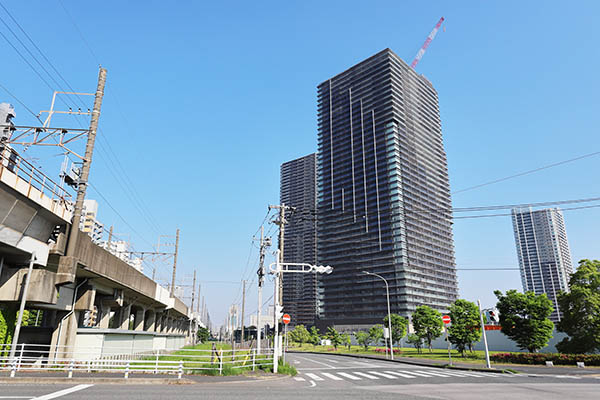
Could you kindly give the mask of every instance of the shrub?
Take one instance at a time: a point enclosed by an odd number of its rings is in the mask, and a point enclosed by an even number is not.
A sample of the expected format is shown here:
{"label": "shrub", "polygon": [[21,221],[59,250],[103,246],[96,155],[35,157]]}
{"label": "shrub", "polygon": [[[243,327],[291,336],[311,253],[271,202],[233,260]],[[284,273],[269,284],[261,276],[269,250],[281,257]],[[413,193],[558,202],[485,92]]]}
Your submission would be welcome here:
{"label": "shrub", "polygon": [[513,363],[534,365],[539,364],[543,365],[547,361],[551,361],[557,365],[574,365],[578,362],[584,362],[586,366],[600,366],[600,354],[571,354],[549,353],[498,353],[490,355],[490,359],[495,362],[502,363]]}

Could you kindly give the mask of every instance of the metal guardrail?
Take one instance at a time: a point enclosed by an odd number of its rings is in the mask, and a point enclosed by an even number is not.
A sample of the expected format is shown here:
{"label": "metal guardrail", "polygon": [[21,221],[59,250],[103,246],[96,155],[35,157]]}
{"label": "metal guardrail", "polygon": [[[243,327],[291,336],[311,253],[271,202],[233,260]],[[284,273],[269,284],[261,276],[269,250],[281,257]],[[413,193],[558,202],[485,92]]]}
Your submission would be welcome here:
{"label": "metal guardrail", "polygon": [[47,176],[26,160],[13,149],[0,143],[0,178],[6,170],[11,172],[34,188],[54,201],[57,201],[68,209],[71,209],[72,197],[68,192],[57,183]]}
{"label": "metal guardrail", "polygon": [[[219,349],[207,350],[190,348],[134,351],[129,348],[111,348],[111,353],[98,355],[98,347],[79,347],[55,346],[31,344],[23,344],[11,345],[0,345],[0,371],[10,371],[10,376],[15,377],[18,372],[36,371],[67,372],[68,378],[72,378],[74,372],[90,373],[95,372],[106,372],[123,374],[124,378],[128,378],[131,373],[174,374],[180,379],[184,374],[209,373],[222,375],[225,368],[254,370],[258,368],[271,366],[273,362],[273,349],[265,349],[258,355],[255,349]],[[15,345],[15,357],[9,358],[9,352]]]}

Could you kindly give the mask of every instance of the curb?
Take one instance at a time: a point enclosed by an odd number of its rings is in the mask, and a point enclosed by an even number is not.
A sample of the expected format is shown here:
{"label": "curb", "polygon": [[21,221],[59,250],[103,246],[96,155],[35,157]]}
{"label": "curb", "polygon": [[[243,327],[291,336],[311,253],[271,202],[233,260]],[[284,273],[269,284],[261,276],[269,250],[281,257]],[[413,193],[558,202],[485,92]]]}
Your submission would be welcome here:
{"label": "curb", "polygon": [[144,385],[182,385],[197,384],[193,380],[182,378],[183,379],[143,378],[131,378],[127,379],[123,378],[89,378],[81,377],[69,378],[39,377],[16,377],[12,378],[4,378],[0,379],[0,384],[66,384],[70,383],[79,384],[85,383],[90,384],[97,384]]}
{"label": "curb", "polygon": [[309,354],[322,354],[355,358],[376,360],[420,366],[427,367],[431,367],[443,369],[452,369],[468,371],[485,372],[513,374],[515,373],[502,369],[491,369],[475,367],[453,366],[446,364],[429,364],[427,363],[409,360],[391,360],[375,356],[360,354],[332,353],[326,353],[306,351],[293,351],[288,350],[287,353],[302,354],[302,353]]}
{"label": "curb", "polygon": [[174,378],[131,378],[127,379],[123,378],[81,377],[68,378],[66,377],[26,377],[0,378],[0,385],[9,384],[67,384],[71,383],[76,384],[104,384],[111,385],[115,384],[124,385],[198,385],[221,384],[234,384],[281,380],[291,377],[288,375],[275,376],[267,375],[263,377],[257,377],[253,379],[243,380],[219,381],[204,382],[195,380],[191,378],[184,378],[180,379]]}

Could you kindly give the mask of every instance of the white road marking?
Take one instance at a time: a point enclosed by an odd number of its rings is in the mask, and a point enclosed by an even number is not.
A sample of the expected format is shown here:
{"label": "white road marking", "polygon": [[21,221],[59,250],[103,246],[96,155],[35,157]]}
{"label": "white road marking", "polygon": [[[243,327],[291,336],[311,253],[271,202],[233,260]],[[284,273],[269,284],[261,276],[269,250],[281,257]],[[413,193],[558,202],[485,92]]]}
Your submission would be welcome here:
{"label": "white road marking", "polygon": [[416,377],[411,375],[400,373],[401,372],[391,371],[383,371],[390,374],[397,375],[404,378],[408,378],[411,379]]}
{"label": "white road marking", "polygon": [[297,381],[305,381],[305,379],[301,377],[295,377],[294,379]]}
{"label": "white road marking", "polygon": [[367,371],[371,374],[378,375],[376,376],[381,376],[385,378],[392,379],[397,379],[397,377],[392,375],[380,372],[374,371]]}
{"label": "white road marking", "polygon": [[32,399],[32,397],[30,396],[0,396],[0,399]]}
{"label": "white road marking", "polygon": [[73,387],[55,392],[45,395],[38,397],[33,398],[32,400],[49,400],[61,397],[71,393],[73,393],[90,387],[94,385],[90,384],[82,384]]}
{"label": "white road marking", "polygon": [[378,377],[364,373],[360,372],[354,371],[354,374],[367,378],[373,380],[375,380],[379,379]]}
{"label": "white road marking", "polygon": [[417,372],[420,372],[424,374],[427,374],[432,376],[443,377],[449,377],[449,375],[446,375],[442,373],[435,372],[429,371],[420,370]]}
{"label": "white road marking", "polygon": [[312,373],[305,373],[305,375],[306,375],[312,379],[316,381],[323,381],[324,379],[317,375]]}
{"label": "white road marking", "polygon": [[422,377],[431,377],[431,376],[426,374],[415,371],[402,370],[398,372],[402,372],[401,373],[411,374]]}
{"label": "white road marking", "polygon": [[315,387],[316,385],[316,383],[315,382],[311,380],[311,382],[310,380],[311,386],[309,387]]}
{"label": "white road marking", "polygon": [[323,375],[333,380],[343,380],[343,379],[337,376],[330,373],[322,372],[322,376]]}
{"label": "white road marking", "polygon": [[347,373],[342,372],[338,372],[338,374],[352,380],[362,380],[362,378],[357,377]]}
{"label": "white road marking", "polygon": [[307,361],[316,363],[317,364],[323,365],[330,368],[331,369],[335,369],[335,367],[331,365],[318,361],[317,361],[310,359],[302,357],[300,357],[296,356],[296,357]]}

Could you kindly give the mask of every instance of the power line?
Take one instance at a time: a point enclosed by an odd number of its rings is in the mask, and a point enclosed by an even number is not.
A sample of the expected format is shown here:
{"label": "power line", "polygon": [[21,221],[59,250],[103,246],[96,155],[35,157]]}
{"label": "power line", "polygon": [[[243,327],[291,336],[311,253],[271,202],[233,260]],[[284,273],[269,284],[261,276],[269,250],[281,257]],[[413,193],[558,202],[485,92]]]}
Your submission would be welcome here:
{"label": "power line", "polygon": [[598,155],[600,154],[600,151],[598,151],[573,158],[571,159],[565,160],[551,164],[537,168],[519,173],[502,178],[480,184],[469,187],[456,191],[452,192],[452,194],[456,194],[476,189],[482,187],[490,185],[501,182],[533,173],[557,166],[565,164],[586,158]]}

